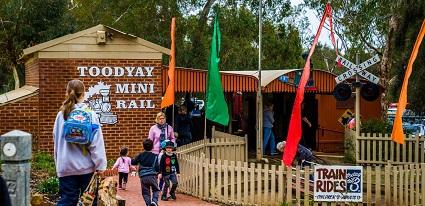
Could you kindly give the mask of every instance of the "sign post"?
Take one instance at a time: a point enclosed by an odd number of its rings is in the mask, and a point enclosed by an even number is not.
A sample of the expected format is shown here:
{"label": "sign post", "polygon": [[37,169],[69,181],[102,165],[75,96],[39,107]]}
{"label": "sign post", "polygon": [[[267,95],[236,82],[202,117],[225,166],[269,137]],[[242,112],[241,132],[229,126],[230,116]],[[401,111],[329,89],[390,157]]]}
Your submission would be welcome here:
{"label": "sign post", "polygon": [[[336,82],[339,83],[356,74],[358,74],[363,77],[376,84],[379,82],[379,78],[367,71],[365,69],[375,64],[380,61],[379,57],[380,56],[376,55],[362,63],[356,61],[356,64],[353,63],[342,57],[338,55],[336,59],[337,62],[340,61],[342,66],[343,66],[349,69],[349,70],[338,76],[335,79]],[[356,53],[356,57],[357,59],[357,55],[361,55]]]}
{"label": "sign post", "polygon": [[[355,129],[356,138],[359,137],[360,131],[360,118],[359,120],[360,114],[360,87],[356,87],[356,91],[355,108],[355,125],[356,131]],[[359,65],[360,63],[360,53],[356,53],[356,64]],[[360,82],[360,77],[358,73],[356,73],[356,82]],[[378,80],[379,82],[379,79]]]}
{"label": "sign post", "polygon": [[[350,77],[355,75],[356,83],[360,83],[360,76],[361,76],[372,82],[376,84],[379,82],[379,78],[369,72],[365,69],[375,64],[380,61],[379,57],[377,54],[371,58],[367,60],[360,64],[360,53],[356,53],[356,64],[353,63],[342,57],[338,55],[336,59],[337,62],[341,62],[341,65],[349,69],[349,70],[340,75],[335,78],[335,80],[338,84],[343,81]],[[360,86],[356,86],[356,90],[355,111],[356,137],[359,137],[360,127]]]}

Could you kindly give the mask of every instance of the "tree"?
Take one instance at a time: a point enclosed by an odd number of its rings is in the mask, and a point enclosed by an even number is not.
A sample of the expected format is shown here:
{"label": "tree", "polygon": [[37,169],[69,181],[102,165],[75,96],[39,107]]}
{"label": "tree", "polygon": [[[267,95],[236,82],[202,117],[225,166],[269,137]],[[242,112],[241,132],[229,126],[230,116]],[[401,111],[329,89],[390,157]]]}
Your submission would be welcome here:
{"label": "tree", "polygon": [[[390,94],[390,98],[394,101],[398,101],[401,85],[404,79],[405,73],[409,59],[422,24],[425,18],[425,2],[416,0],[417,1],[409,1],[401,4],[398,10],[399,11],[398,28],[395,33],[394,42],[394,60],[392,73],[393,77],[392,91]],[[425,73],[423,66],[425,63],[425,41],[423,40],[417,57],[412,68],[412,73],[409,79],[408,96],[409,107],[418,114],[425,112],[425,98],[423,94],[423,89],[425,86]]]}
{"label": "tree", "polygon": [[74,31],[73,22],[71,16],[67,14],[67,5],[66,1],[58,0],[4,0],[0,6],[0,62],[2,66],[8,72],[12,73],[14,85],[15,89],[19,88],[24,77],[24,65],[18,61],[23,49],[33,45],[47,41],[64,35]]}
{"label": "tree", "polygon": [[[333,14],[335,32],[341,40],[344,52],[348,58],[354,59],[355,53],[360,52],[373,56],[373,54],[379,54],[382,60],[378,66],[378,76],[381,80],[380,84],[386,89],[389,85],[389,72],[391,69],[393,58],[393,51],[394,43],[393,38],[395,38],[398,25],[398,16],[397,12],[402,2],[401,0],[395,3],[390,0],[371,0],[367,1],[357,0],[338,0],[332,2]],[[311,0],[305,0],[305,5],[317,11],[323,10],[326,0],[317,1]],[[388,99],[388,88],[385,93],[382,97],[382,118],[386,118]]]}

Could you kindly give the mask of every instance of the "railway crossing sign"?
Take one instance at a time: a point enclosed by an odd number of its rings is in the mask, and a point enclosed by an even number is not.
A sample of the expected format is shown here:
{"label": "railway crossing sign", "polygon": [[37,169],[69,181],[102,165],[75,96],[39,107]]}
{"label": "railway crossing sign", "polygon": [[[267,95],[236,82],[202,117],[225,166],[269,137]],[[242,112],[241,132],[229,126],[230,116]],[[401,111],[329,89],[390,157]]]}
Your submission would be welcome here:
{"label": "railway crossing sign", "polygon": [[343,81],[356,74],[358,74],[363,77],[376,84],[379,82],[379,78],[367,71],[365,69],[375,64],[380,61],[378,54],[369,59],[358,65],[357,65],[338,55],[336,59],[336,61],[340,61],[343,66],[349,69],[349,70],[338,76],[335,79],[336,82],[339,83]]}

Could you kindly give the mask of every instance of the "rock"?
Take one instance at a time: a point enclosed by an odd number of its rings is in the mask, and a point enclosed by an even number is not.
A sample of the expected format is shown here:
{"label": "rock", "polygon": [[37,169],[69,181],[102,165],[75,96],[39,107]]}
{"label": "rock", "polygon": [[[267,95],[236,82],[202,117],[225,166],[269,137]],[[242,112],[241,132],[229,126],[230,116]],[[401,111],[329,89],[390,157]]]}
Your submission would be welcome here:
{"label": "rock", "polygon": [[53,206],[57,205],[49,201],[45,200],[44,201],[44,196],[41,194],[31,194],[30,198],[30,202],[31,206]]}
{"label": "rock", "polygon": [[117,182],[112,178],[114,177],[108,177],[102,181],[98,191],[98,206],[125,206],[125,202],[122,198],[117,195]]}

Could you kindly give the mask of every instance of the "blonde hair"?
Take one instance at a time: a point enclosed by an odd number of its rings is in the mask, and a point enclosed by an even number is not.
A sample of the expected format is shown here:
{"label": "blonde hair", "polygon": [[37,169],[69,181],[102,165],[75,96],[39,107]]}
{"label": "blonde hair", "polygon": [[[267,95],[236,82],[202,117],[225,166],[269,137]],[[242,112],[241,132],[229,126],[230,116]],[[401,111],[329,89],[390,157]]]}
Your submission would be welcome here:
{"label": "blonde hair", "polygon": [[161,116],[165,118],[166,118],[165,114],[163,112],[159,112],[156,116],[155,122],[158,123],[159,123],[159,119]]}
{"label": "blonde hair", "polygon": [[72,80],[68,82],[66,90],[66,100],[61,104],[63,105],[59,108],[63,113],[64,120],[66,120],[71,112],[74,108],[76,103],[78,103],[78,99],[83,95],[85,91],[85,87],[83,82],[79,80]]}

